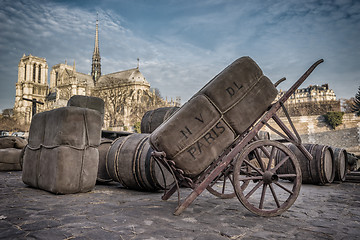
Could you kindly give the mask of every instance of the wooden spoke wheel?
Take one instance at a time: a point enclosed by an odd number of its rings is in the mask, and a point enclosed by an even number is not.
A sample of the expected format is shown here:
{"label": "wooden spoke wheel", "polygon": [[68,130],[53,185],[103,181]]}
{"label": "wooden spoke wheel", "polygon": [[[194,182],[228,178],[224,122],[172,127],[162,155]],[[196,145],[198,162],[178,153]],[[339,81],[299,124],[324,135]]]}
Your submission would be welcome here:
{"label": "wooden spoke wheel", "polygon": [[[221,174],[217,176],[213,182],[207,187],[207,190],[214,195],[220,198],[225,199],[233,198],[236,196],[234,191],[233,176],[233,166],[231,163],[230,166],[224,170],[223,170]],[[242,181],[240,184],[242,188],[246,188],[246,187],[249,182],[250,181]],[[250,167],[246,167],[249,169],[241,169],[242,172],[248,172]],[[238,155],[236,159],[240,156]]]}
{"label": "wooden spoke wheel", "polygon": [[[299,193],[302,179],[300,166],[293,152],[284,145],[278,142],[270,140],[260,140],[251,143],[245,147],[239,156],[234,166],[234,173],[233,180],[235,193],[239,200],[247,209],[256,214],[262,216],[275,216],[279,215],[288,209],[295,201]],[[247,182],[246,187],[242,186],[241,182]],[[243,169],[249,170],[244,173]]]}

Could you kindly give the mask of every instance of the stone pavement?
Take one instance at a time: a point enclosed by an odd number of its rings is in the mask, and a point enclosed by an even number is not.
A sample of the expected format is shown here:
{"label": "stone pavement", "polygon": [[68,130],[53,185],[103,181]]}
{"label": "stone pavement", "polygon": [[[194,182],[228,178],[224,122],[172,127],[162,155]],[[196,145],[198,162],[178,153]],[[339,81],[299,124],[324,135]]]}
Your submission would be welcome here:
{"label": "stone pavement", "polygon": [[[347,182],[325,186],[307,185],[303,184],[298,198],[291,208],[280,216],[268,218],[256,216],[243,207],[237,199],[218,199],[205,190],[179,217],[172,214],[177,204],[177,198],[173,196],[169,201],[161,201],[162,193],[145,193],[123,189],[116,183],[104,185],[97,185],[93,191],[87,193],[64,195],[57,195],[28,187],[21,181],[21,172],[0,172],[0,239],[134,239],[292,239],[359,239],[360,229],[360,183],[351,183]],[[182,197],[188,196],[189,189],[181,189]]]}

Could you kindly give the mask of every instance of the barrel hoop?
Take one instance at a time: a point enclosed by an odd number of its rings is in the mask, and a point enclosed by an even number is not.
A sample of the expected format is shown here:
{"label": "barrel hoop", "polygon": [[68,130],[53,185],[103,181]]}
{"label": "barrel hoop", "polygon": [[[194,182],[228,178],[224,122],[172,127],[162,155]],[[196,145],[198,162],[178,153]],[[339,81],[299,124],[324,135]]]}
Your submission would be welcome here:
{"label": "barrel hoop", "polygon": [[323,183],[324,184],[328,182],[327,180],[326,173],[324,168],[325,158],[325,151],[326,149],[323,145],[320,152],[319,150],[320,154],[321,154],[319,159],[320,159],[319,166],[320,168],[319,170],[320,176],[323,178],[321,179]]}
{"label": "barrel hoop", "polygon": [[[339,180],[341,181],[345,181],[346,173],[346,168],[348,161],[347,151],[344,149],[340,149],[339,152],[339,154],[343,155],[344,159],[344,163],[343,161],[344,166],[342,167],[344,167],[343,172],[342,170],[339,174]],[[339,170],[341,170],[340,168],[339,166]]]}
{"label": "barrel hoop", "polygon": [[[119,155],[121,151],[120,151],[123,146],[127,140],[131,135],[127,136],[126,136],[120,144],[118,148],[117,149],[114,160],[114,164],[116,176],[121,184],[125,187],[127,187],[125,183],[126,182],[124,182],[119,170]],[[117,141],[119,139],[118,137]]]}
{"label": "barrel hoop", "polygon": [[[151,154],[153,150],[150,148],[149,147],[147,154],[146,152],[145,167],[145,174],[146,178],[150,184],[150,186],[158,186],[157,181],[153,181],[156,179],[154,168],[153,165],[155,164],[151,164],[155,161],[152,158]],[[152,188],[151,190],[153,190]]]}
{"label": "barrel hoop", "polygon": [[143,150],[143,147],[147,139],[147,137],[146,137],[142,139],[141,140],[139,144],[138,142],[138,144],[133,155],[132,164],[132,173],[136,183],[137,184],[139,188],[143,189],[147,189],[146,188],[143,183],[143,180],[141,176],[140,167],[140,157]]}
{"label": "barrel hoop", "polygon": [[[108,156],[114,151],[113,155],[111,156],[110,160],[112,160],[112,171],[114,175],[115,179],[113,180],[118,180],[116,181],[120,182],[119,176],[117,170],[117,157],[119,149],[119,146],[121,146],[121,142],[120,139],[116,139],[112,144],[111,148],[111,152],[108,153]],[[108,160],[107,161],[108,163]]]}
{"label": "barrel hoop", "polygon": [[335,175],[335,167],[334,154],[333,149],[331,147],[327,146],[327,148],[330,153],[331,159],[331,163],[332,169],[330,178],[328,182],[331,183],[334,181]]}
{"label": "barrel hoop", "polygon": [[[316,168],[317,163],[316,158],[314,151],[316,144],[311,144],[313,145],[309,145],[309,153],[313,156],[313,160],[311,160],[311,161],[307,159],[307,165],[309,173],[311,180],[312,183],[316,182],[320,179],[316,179],[316,176],[319,174],[316,174],[317,170],[316,172],[317,166]],[[315,168],[314,170],[312,166],[315,166]],[[314,171],[315,169],[315,173]]]}
{"label": "barrel hoop", "polygon": [[[116,143],[117,145],[117,139],[112,142],[110,147],[106,155],[106,157],[105,166],[109,176],[111,176],[112,179],[116,181],[120,181],[117,179],[116,178],[116,173],[114,173],[115,169],[115,165],[114,156],[110,154],[117,148],[113,147]],[[110,169],[111,164],[109,163],[112,162],[113,164],[112,169]],[[110,171],[111,170],[113,171]]]}

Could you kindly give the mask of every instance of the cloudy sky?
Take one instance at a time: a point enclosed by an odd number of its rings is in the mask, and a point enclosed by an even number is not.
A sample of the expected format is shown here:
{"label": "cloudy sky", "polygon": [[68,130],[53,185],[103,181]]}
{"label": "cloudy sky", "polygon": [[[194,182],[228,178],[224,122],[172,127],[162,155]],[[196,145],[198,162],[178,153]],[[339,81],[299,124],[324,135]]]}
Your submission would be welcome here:
{"label": "cloudy sky", "polygon": [[183,104],[215,75],[240,56],[250,56],[257,62],[267,76],[274,82],[284,76],[288,79],[278,87],[284,90],[288,89],[307,69],[311,64],[321,58],[325,59],[302,86],[329,84],[339,98],[354,97],[360,84],[360,1],[356,0],[175,0],[79,0],[75,1],[47,0],[0,0],[0,110],[14,107],[15,87],[19,60],[24,53],[46,58],[50,70],[55,64],[67,62],[71,65],[76,61],[76,68],[79,72],[90,73],[92,52],[94,47],[96,12],[99,16],[99,33],[102,73],[105,74],[137,67],[137,58],[140,58],[140,70],[154,88],[159,88],[162,96],[170,98],[180,96]]}

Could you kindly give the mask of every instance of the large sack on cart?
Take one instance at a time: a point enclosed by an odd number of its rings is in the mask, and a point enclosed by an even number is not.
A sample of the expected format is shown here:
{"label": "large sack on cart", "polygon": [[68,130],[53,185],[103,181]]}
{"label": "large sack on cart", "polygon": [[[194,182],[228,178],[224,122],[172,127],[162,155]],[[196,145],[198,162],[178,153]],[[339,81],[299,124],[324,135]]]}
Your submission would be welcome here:
{"label": "large sack on cart", "polygon": [[234,142],[236,138],[248,129],[253,123],[257,121],[268,108],[277,95],[277,90],[268,78],[264,76],[258,65],[250,57],[243,57],[238,59],[216,76],[197,93],[173,115],[153,132],[150,137],[151,146],[158,151],[162,151],[166,153],[166,158],[173,160],[178,168],[182,169],[187,176],[194,177],[199,174],[204,170],[228,147]]}
{"label": "large sack on cart", "polygon": [[64,107],[34,115],[31,123],[29,135],[29,142],[25,149],[23,160],[23,166],[22,179],[24,183],[30,186],[58,194],[85,192],[92,190],[95,185],[97,176],[99,157],[97,147],[100,143],[101,127],[101,116],[99,112],[91,109],[75,107]]}

